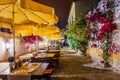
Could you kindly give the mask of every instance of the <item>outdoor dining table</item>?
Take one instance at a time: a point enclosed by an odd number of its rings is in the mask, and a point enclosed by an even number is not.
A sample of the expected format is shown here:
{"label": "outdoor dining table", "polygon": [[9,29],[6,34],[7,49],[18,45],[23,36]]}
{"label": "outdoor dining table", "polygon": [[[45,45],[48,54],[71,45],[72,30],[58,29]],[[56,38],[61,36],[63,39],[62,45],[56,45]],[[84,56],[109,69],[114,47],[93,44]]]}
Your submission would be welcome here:
{"label": "outdoor dining table", "polygon": [[[41,53],[35,52],[34,56],[32,53],[31,53],[19,56],[20,60],[22,61],[26,61],[33,62],[33,60],[40,60],[47,61],[45,60],[50,60],[56,55],[53,53]],[[32,56],[31,57],[31,55],[32,55]]]}
{"label": "outdoor dining table", "polygon": [[[31,62],[46,62],[50,63],[50,67],[51,66],[58,68],[59,62],[59,57],[56,57],[57,54],[55,53],[51,53],[47,52],[49,53],[39,53],[31,59]],[[57,59],[56,60],[56,58],[57,58]]]}
{"label": "outdoor dining table", "polygon": [[50,50],[47,52],[52,53],[60,53],[60,50]]}
{"label": "outdoor dining table", "polygon": [[2,80],[32,80],[37,77],[38,77],[39,80],[42,76],[44,72],[47,68],[49,64],[50,63],[41,63],[43,62],[39,63],[30,63],[26,65],[23,65],[18,68],[17,68],[12,71],[11,72],[10,68],[9,64],[11,64],[7,62],[4,62],[0,63],[0,78],[2,78]]}
{"label": "outdoor dining table", "polygon": [[40,53],[39,55],[39,53],[34,57],[37,58],[52,58],[56,55],[53,53]]}
{"label": "outdoor dining table", "polygon": [[37,55],[32,58],[31,57],[31,62],[51,62],[53,58],[55,55],[54,53],[49,53],[51,54],[47,53],[38,53]]}

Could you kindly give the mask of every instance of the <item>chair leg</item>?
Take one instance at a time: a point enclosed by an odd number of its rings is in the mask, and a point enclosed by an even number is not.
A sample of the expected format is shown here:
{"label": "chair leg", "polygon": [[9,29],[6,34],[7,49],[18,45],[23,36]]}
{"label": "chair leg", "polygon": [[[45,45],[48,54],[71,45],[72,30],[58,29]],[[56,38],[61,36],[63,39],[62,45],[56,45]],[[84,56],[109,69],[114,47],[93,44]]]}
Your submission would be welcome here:
{"label": "chair leg", "polygon": [[51,75],[44,75],[43,78],[44,79],[48,80],[52,80]]}

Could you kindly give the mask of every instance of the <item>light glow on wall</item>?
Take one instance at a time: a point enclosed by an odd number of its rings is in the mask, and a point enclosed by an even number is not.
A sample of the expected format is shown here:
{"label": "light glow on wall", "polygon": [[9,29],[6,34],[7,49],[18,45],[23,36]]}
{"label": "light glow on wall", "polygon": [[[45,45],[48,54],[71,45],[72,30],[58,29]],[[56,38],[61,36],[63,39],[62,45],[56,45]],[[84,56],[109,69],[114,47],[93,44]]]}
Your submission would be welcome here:
{"label": "light glow on wall", "polygon": [[5,44],[6,51],[10,51],[9,50],[11,46],[11,43],[7,40],[6,39]]}

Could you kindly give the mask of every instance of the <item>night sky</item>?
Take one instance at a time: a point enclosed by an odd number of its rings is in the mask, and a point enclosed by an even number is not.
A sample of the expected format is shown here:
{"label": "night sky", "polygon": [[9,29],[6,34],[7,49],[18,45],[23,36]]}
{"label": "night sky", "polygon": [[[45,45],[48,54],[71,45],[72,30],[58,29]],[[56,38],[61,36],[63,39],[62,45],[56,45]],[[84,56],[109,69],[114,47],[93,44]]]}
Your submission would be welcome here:
{"label": "night sky", "polygon": [[71,9],[72,0],[33,0],[40,3],[46,5],[53,7],[55,10],[56,15],[59,17],[59,21],[57,25],[61,28],[62,28],[67,24],[67,20],[69,15],[70,7]]}

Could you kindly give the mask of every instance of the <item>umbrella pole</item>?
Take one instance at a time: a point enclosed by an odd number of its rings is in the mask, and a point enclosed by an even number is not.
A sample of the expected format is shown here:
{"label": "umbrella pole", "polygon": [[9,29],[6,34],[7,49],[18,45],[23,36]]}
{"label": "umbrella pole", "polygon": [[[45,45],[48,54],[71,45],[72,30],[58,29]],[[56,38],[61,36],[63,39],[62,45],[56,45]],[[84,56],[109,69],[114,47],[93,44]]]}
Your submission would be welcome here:
{"label": "umbrella pole", "polygon": [[[36,37],[36,51],[38,54],[38,30],[36,29],[37,34]],[[38,24],[37,27],[38,29]]]}
{"label": "umbrella pole", "polygon": [[13,10],[12,15],[13,19],[12,22],[13,34],[13,51],[14,63],[15,65],[16,59],[15,53],[16,55],[15,46],[15,33],[14,20],[14,2],[13,4],[13,9],[12,7]]}
{"label": "umbrella pole", "polygon": [[35,48],[36,46],[36,51],[38,54],[38,48],[39,50],[38,46],[38,42],[39,44],[38,39],[38,30],[37,30],[39,26],[41,27],[41,25],[37,25],[36,26],[36,30],[35,28],[36,34],[36,41]]}
{"label": "umbrella pole", "polygon": [[38,52],[38,38],[36,34],[36,52]]}

